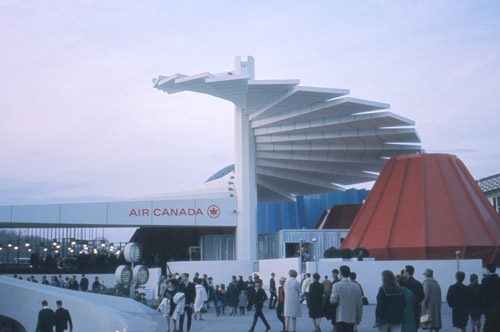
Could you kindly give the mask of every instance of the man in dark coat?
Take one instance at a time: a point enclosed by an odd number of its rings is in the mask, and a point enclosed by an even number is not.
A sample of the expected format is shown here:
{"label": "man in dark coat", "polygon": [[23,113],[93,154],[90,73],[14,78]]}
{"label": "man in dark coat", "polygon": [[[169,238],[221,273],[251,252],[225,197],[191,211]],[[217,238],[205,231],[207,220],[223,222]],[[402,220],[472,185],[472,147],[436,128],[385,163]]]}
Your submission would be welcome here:
{"label": "man in dark coat", "polygon": [[471,294],[472,298],[472,303],[470,311],[470,315],[472,330],[472,332],[481,332],[481,310],[480,306],[477,301],[477,298],[479,293],[480,285],[478,282],[478,276],[475,274],[470,274],[470,284],[467,286]]}
{"label": "man in dark coat", "polygon": [[331,290],[334,284],[338,282],[340,282],[339,273],[340,273],[338,269],[334,268],[331,272],[332,272],[332,280],[330,289],[330,293],[326,295],[326,298],[324,304],[324,310],[325,318],[331,321],[331,323],[333,327],[333,331],[336,331],[336,305],[332,305],[330,302]]}
{"label": "man in dark coat", "polygon": [[269,309],[274,309],[276,306],[277,295],[276,290],[277,292],[275,278],[275,272],[271,273],[271,278],[269,282],[269,288],[270,296],[269,305]]}
{"label": "man in dark coat", "polygon": [[470,292],[468,288],[463,283],[465,277],[465,273],[461,271],[458,271],[455,276],[457,281],[455,284],[450,286],[447,293],[446,299],[448,304],[452,309],[452,322],[453,326],[457,328],[457,331],[461,332],[465,332],[468,320],[468,318],[472,302],[472,297]]}
{"label": "man in dark coat", "polygon": [[97,292],[101,287],[101,284],[99,280],[99,276],[98,278],[96,275],[95,280],[92,285],[92,290],[93,292]]}
{"label": "man in dark coat", "polygon": [[254,299],[255,309],[254,320],[251,328],[248,332],[253,332],[257,323],[259,316],[266,327],[266,331],[269,331],[271,328],[270,324],[267,321],[262,311],[264,304],[264,303],[268,298],[266,293],[262,287],[262,283],[260,279],[258,279],[255,283],[255,288]]}
{"label": "man in dark coat", "polygon": [[185,294],[185,313],[180,316],[179,329],[181,331],[183,331],[184,319],[187,314],[187,331],[189,332],[191,327],[192,320],[192,316],[196,294],[196,290],[194,284],[189,281],[189,273],[183,273],[181,276],[181,281],[179,285],[179,290]]}
{"label": "man in dark coat", "polygon": [[247,310],[250,311],[251,311],[254,304],[255,289],[254,287],[255,283],[248,283],[246,291],[247,299]]}
{"label": "man in dark coat", "polygon": [[62,332],[68,329],[68,322],[69,324],[70,331],[73,331],[73,326],[70,314],[68,310],[62,307],[62,302],[63,301],[60,300],[56,301],[57,307],[58,308],[55,313],[55,320],[56,332]]}
{"label": "man in dark coat", "polygon": [[70,289],[75,290],[79,290],[79,284],[75,275],[74,275],[70,281],[69,288]]}
{"label": "man in dark coat", "polygon": [[86,292],[88,289],[89,284],[89,280],[85,277],[85,274],[82,274],[82,277],[80,283],[80,287],[81,291],[82,291]]}
{"label": "man in dark coat", "polygon": [[479,304],[484,311],[486,319],[486,321],[490,318],[490,310],[498,303],[500,303],[500,278],[496,272],[496,266],[493,264],[488,264],[486,267],[488,276],[483,279],[480,287],[477,299]]}
{"label": "man in dark coat", "polygon": [[53,332],[53,327],[55,323],[55,314],[53,310],[49,308],[48,307],[48,303],[45,299],[42,302],[42,308],[39,312],[38,316],[38,320],[36,328],[36,332]]}
{"label": "man in dark coat", "polygon": [[415,299],[417,303],[417,308],[415,311],[415,319],[417,330],[420,326],[421,304],[425,297],[422,283],[421,283],[413,277],[415,270],[412,265],[406,265],[405,268],[405,276],[406,278],[405,287],[412,291],[415,296]]}
{"label": "man in dark coat", "polygon": [[323,296],[324,292],[323,285],[319,283],[320,277],[319,273],[313,273],[313,282],[310,284],[309,289],[308,303],[309,311],[309,317],[313,320],[313,324],[315,327],[315,331],[320,331],[320,325],[321,319],[324,315],[323,310]]}

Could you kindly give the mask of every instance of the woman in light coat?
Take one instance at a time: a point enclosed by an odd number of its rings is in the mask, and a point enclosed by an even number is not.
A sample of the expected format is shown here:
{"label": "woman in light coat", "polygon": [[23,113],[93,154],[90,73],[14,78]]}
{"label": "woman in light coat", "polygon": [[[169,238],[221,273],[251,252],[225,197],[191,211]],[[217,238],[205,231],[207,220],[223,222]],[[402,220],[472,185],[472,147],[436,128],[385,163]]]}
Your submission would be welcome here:
{"label": "woman in light coat", "polygon": [[293,328],[292,332],[296,332],[296,318],[301,317],[300,298],[300,282],[295,278],[299,275],[296,270],[290,269],[289,274],[290,278],[285,282],[284,288],[285,300],[284,305],[285,327],[285,331],[289,331],[290,326],[290,318],[292,318]]}
{"label": "woman in light coat", "polygon": [[194,316],[195,320],[197,319],[197,315],[199,312],[199,319],[203,321],[201,309],[205,307],[205,301],[207,301],[208,297],[205,289],[202,284],[202,280],[198,278],[194,279],[196,294],[194,304]]}
{"label": "woman in light coat", "polygon": [[[162,300],[157,310],[163,315],[167,322],[167,332],[170,332],[170,319],[175,309],[176,305],[173,300],[174,297],[177,292],[176,285],[173,280],[169,280],[167,284],[166,282],[167,287],[161,295]],[[174,320],[174,330],[176,330],[176,320]]]}

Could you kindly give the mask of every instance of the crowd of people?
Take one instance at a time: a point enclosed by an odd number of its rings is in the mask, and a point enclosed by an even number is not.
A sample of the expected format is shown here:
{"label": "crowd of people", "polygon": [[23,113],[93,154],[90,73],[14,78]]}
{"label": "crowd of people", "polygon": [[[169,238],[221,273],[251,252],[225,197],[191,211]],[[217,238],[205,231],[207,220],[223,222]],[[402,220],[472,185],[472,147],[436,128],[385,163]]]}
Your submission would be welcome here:
{"label": "crowd of people", "polygon": [[[53,275],[49,281],[46,275],[42,276],[40,283],[51,286],[64,288],[77,291],[82,291],[86,292],[88,291],[97,292],[101,289],[103,285],[100,281],[98,276],[96,276],[91,288],[89,288],[89,281],[83,273],[79,282],[75,274],[71,277],[65,277],[64,280],[62,275]],[[37,283],[39,282],[34,275],[26,278],[26,281]],[[23,280],[22,276],[13,275],[15,279]]]}
{"label": "crowd of people", "polygon": [[[322,319],[329,320],[334,332],[355,332],[362,319],[363,305],[368,304],[363,288],[357,280],[357,275],[345,264],[338,269],[332,269],[332,279],[325,275],[322,281],[319,273],[304,274],[301,283],[296,270],[290,270],[287,277],[281,277],[277,280],[273,272],[268,283],[268,293],[263,288],[264,281],[256,274],[244,280],[243,276],[233,276],[227,284],[214,284],[213,279],[206,275],[202,277],[197,273],[191,281],[188,273],[170,275],[162,278],[160,289],[160,304],[158,309],[167,320],[168,331],[183,332],[185,320],[187,332],[191,329],[193,315],[196,320],[203,321],[203,314],[213,305],[217,316],[228,315],[245,315],[247,311],[254,311],[254,318],[249,332],[253,332],[260,318],[267,332],[272,329],[263,311],[266,300],[270,309],[276,309],[276,316],[282,325],[282,332],[296,332],[297,320],[302,314],[301,304],[305,301],[315,332],[321,332]],[[419,328],[433,332],[442,329],[442,319],[441,315],[442,295],[440,286],[431,269],[426,269],[423,273],[424,279],[423,284],[414,278],[415,268],[408,264],[397,276],[390,270],[383,271],[381,275],[382,284],[378,290],[374,321],[374,326],[380,332],[416,332]],[[445,299],[452,310],[452,323],[458,332],[465,332],[465,328],[470,320],[473,332],[481,332],[481,315],[485,314],[484,332],[500,332],[500,279],[496,273],[496,266],[490,263],[487,267],[488,276],[484,278],[481,285],[477,275],[471,273],[469,286],[464,285],[465,273],[460,271],[456,272],[456,284],[449,287]]]}
{"label": "crowd of people", "polygon": [[[355,332],[362,319],[363,305],[368,304],[362,285],[357,281],[357,275],[346,264],[332,270],[331,280],[326,274],[321,281],[320,273],[304,274],[301,281],[297,279],[299,275],[295,269],[288,270],[288,277],[280,277],[277,281],[274,272],[267,284],[268,292],[263,289],[264,282],[257,273],[244,280],[243,276],[233,276],[227,285],[214,283],[212,277],[196,273],[191,280],[189,273],[173,274],[162,277],[159,289],[160,304],[157,309],[166,317],[168,332],[173,331],[182,332],[186,321],[186,331],[191,331],[192,319],[203,321],[203,315],[213,305],[217,316],[227,315],[232,316],[239,315],[244,316],[249,311],[254,311],[253,322],[248,332],[253,332],[260,318],[267,332],[272,328],[263,312],[264,304],[268,300],[268,308],[276,310],[276,316],[282,325],[282,332],[296,332],[297,320],[303,314],[301,305],[305,302],[315,332],[321,332],[321,323],[323,319],[330,321],[334,332]],[[391,270],[384,270],[381,274],[381,284],[376,297],[374,326],[380,332],[416,332],[419,328],[433,332],[439,331],[442,327],[441,307],[442,303],[442,291],[432,269],[426,269],[423,273],[424,279],[423,284],[414,278],[415,268],[408,264],[397,276]],[[469,275],[470,285],[464,285],[466,274],[461,271],[455,273],[456,283],[450,286],[446,294],[446,301],[452,311],[452,323],[458,332],[465,332],[469,320],[473,332],[481,332],[481,316],[485,314],[484,332],[500,332],[500,280],[494,264],[488,264],[486,268],[488,274],[479,285],[479,277],[475,274]],[[98,291],[102,285],[97,276],[90,289],[88,280],[83,273],[79,282],[76,277],[51,276],[50,282],[44,275],[40,283],[79,291]],[[56,326],[57,311],[51,315],[44,300],[42,310],[39,315],[39,323],[47,321],[49,325]],[[30,282],[40,282],[32,276],[25,279]],[[64,313],[67,320],[72,328],[71,317]],[[59,312],[64,312],[62,305],[58,303]]]}
{"label": "crowd of people", "polygon": [[46,271],[48,272],[59,269],[68,269],[75,271],[87,272],[91,270],[106,272],[116,268],[119,264],[124,262],[123,258],[110,252],[102,250],[96,253],[88,253],[82,252],[78,254],[74,254],[61,256],[59,253],[53,255],[49,253],[42,257],[39,253],[35,252],[31,254],[29,262],[31,269],[39,271]]}

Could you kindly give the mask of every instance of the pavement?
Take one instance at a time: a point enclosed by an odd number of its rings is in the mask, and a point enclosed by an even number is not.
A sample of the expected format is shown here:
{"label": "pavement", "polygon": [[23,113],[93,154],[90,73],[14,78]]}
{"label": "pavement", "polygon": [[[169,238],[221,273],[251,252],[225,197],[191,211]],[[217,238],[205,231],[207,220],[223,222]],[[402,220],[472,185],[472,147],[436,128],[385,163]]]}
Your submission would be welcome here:
{"label": "pavement", "polygon": [[[194,320],[194,315],[192,321],[191,332],[217,332],[221,331],[240,332],[245,332],[249,330],[252,324],[253,320],[254,311],[246,312],[246,316],[229,316],[227,308],[226,315],[216,316],[215,310],[212,306],[207,313],[203,314],[204,321]],[[368,305],[363,307],[363,318],[361,323],[358,327],[358,332],[374,332],[379,331],[373,327],[375,319],[375,305]],[[308,311],[306,306],[302,304],[302,317],[297,319],[297,332],[310,332],[314,330],[312,321],[308,316]],[[456,332],[456,329],[452,327],[452,323],[451,310],[446,303],[442,303],[442,319],[443,327],[439,332]],[[265,307],[264,314],[271,326],[271,331],[278,332],[282,330],[282,325],[276,316],[275,310],[270,310]],[[332,332],[332,327],[331,322],[323,319],[320,326],[323,332]],[[256,327],[255,332],[265,331],[265,325],[259,320]],[[184,331],[186,331],[186,320],[184,323]],[[470,330],[470,321],[467,327]],[[484,316],[482,319],[484,325]],[[173,324],[171,328],[173,332]]]}

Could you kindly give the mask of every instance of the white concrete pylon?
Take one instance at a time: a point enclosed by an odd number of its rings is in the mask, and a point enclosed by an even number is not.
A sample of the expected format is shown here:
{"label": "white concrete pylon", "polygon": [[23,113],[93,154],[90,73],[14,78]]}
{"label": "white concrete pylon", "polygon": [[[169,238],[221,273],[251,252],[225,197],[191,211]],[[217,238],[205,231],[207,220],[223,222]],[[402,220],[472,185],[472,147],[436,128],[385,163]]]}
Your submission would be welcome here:
{"label": "white concrete pylon", "polygon": [[255,80],[255,59],[250,56],[245,60],[236,57],[234,71],[212,74],[207,72],[190,76],[175,74],[167,77],[161,76],[153,80],[154,87],[170,94],[185,91],[204,93],[233,102],[235,106],[235,123],[236,153],[235,168],[238,205],[237,259],[257,260],[257,202],[287,201],[298,195],[314,194],[344,190],[342,185],[350,185],[374,180],[390,157],[421,152],[420,139],[414,127],[414,121],[384,110],[390,108],[388,104],[347,97],[350,90],[299,86],[300,80]]}

